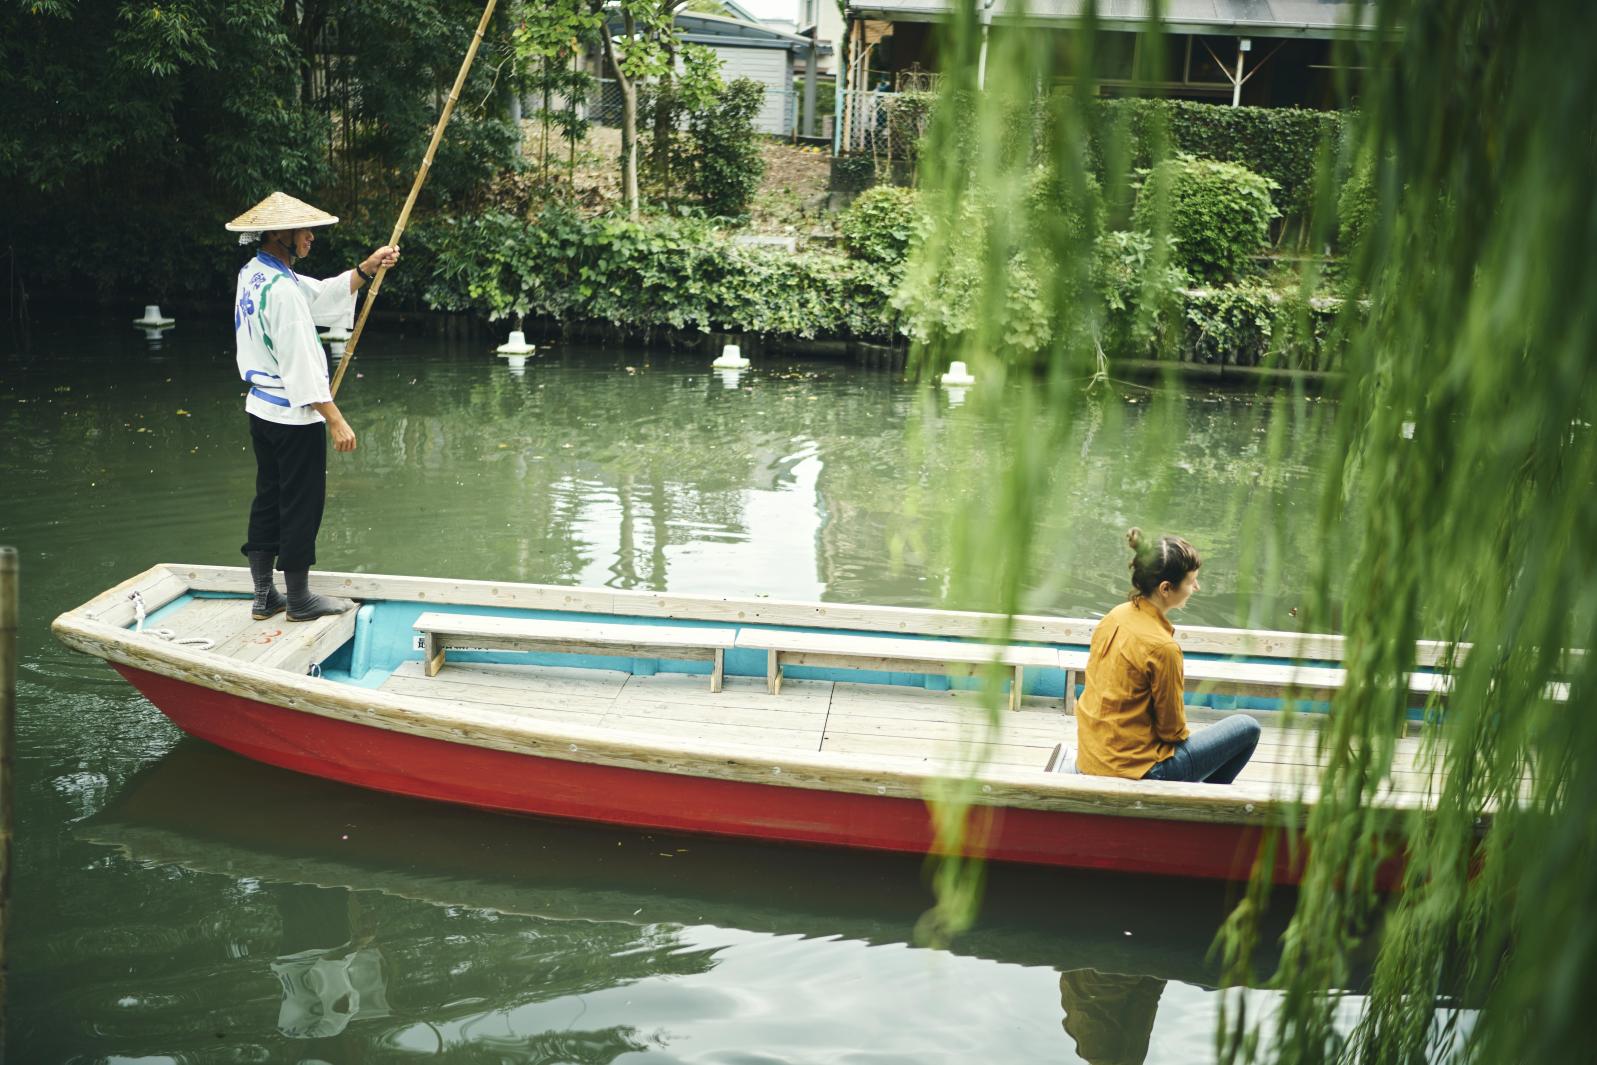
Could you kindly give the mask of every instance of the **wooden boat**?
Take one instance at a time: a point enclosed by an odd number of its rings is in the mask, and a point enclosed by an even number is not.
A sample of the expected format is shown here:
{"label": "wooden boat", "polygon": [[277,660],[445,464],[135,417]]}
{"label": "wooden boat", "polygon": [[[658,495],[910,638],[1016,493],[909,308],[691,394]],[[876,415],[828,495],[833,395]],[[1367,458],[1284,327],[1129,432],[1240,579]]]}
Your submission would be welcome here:
{"label": "wooden boat", "polygon": [[[1339,637],[1190,627],[1179,630],[1191,676],[1205,675],[1188,716],[1197,724],[1230,711],[1252,713],[1267,725],[1258,755],[1231,787],[1124,780],[1044,772],[1051,749],[1073,738],[1074,718],[1066,711],[1094,621],[1042,617],[999,618],[971,613],[343,573],[313,574],[312,589],[358,599],[360,610],[302,625],[250,621],[246,569],[163,563],[57,617],[53,631],[69,646],[106,660],[185,732],[263,763],[382,791],[497,810],[680,832],[916,853],[937,845],[928,799],[961,780],[973,804],[964,845],[991,860],[1217,879],[1246,877],[1265,831],[1287,824],[1298,800],[1314,802],[1315,729],[1281,721],[1281,696],[1336,684]],[[971,662],[934,668],[915,659],[909,640],[985,646],[999,633],[1030,654],[1059,653],[1060,668],[1014,668],[1020,691],[1014,709],[987,711],[978,690],[984,677],[948,680]],[[1429,777],[1417,768],[1396,773],[1381,803],[1395,811],[1424,807]],[[699,662],[657,646],[674,638],[715,644],[730,629],[736,636]],[[470,623],[454,641],[415,631],[419,618],[438,614]],[[542,640],[565,625],[577,636],[534,650],[504,634],[520,623]],[[1416,693],[1435,689],[1438,677],[1416,674]],[[1281,857],[1274,876],[1290,882],[1297,872]],[[782,658],[758,646],[810,648]],[[1402,739],[1402,754],[1416,759],[1415,739]],[[986,679],[1012,676],[996,666]]]}

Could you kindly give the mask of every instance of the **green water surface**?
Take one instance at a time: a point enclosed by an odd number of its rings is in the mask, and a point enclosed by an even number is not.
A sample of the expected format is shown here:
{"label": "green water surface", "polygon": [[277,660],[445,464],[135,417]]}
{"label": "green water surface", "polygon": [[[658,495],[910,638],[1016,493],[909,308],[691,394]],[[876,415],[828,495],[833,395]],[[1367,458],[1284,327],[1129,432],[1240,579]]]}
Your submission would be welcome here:
{"label": "green water surface", "polygon": [[[157,561],[237,564],[254,473],[228,331],[186,320],[155,350],[122,324],[51,325],[0,365],[0,541],[20,548],[23,578],[8,1045],[12,1062],[893,1062],[1210,1060],[1217,998],[1206,954],[1231,888],[1033,869],[995,868],[979,926],[948,949],[913,947],[915,923],[930,902],[918,860],[654,835],[483,814],[372,794],[261,767],[187,739],[104,665],[55,644],[49,619]],[[713,373],[704,354],[554,347],[516,374],[480,346],[387,331],[370,335],[340,398],[360,440],[354,455],[333,455],[319,568],[841,602],[944,606],[951,521],[971,488],[1005,469],[1004,405],[930,391],[843,363],[769,358],[736,378]],[[1204,590],[1178,622],[1290,627],[1307,594],[1301,556],[1316,498],[1310,470],[1327,435],[1333,404],[1198,390],[1180,398],[1128,386],[1083,407],[1048,489],[1028,609],[1088,618],[1123,595],[1126,525],[1185,532],[1205,554]],[[1242,528],[1262,515],[1282,531],[1270,558],[1244,552]],[[1291,415],[1290,445],[1267,462],[1267,413]]]}

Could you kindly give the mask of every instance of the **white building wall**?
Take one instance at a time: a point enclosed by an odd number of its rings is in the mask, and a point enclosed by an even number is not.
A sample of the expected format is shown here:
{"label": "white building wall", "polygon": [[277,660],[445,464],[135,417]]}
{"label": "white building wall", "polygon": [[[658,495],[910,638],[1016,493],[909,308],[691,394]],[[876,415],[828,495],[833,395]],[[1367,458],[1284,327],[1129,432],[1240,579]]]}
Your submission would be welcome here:
{"label": "white building wall", "polygon": [[722,61],[721,76],[728,81],[745,76],[766,85],[766,102],[754,118],[755,129],[761,132],[782,135],[790,134],[792,126],[793,85],[788,50],[776,48],[749,48],[717,45],[711,47]]}
{"label": "white building wall", "polygon": [[831,74],[837,70],[845,31],[845,24],[836,0],[796,0],[798,32],[805,33],[811,25],[817,26],[816,40],[820,42],[832,44],[832,54],[818,57],[817,70],[822,73]]}

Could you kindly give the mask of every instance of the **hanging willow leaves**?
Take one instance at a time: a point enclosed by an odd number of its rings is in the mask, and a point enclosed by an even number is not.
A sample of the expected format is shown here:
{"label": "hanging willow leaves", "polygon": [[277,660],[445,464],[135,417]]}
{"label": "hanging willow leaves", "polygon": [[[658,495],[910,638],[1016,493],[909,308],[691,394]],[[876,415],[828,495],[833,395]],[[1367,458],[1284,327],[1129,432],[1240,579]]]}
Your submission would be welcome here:
{"label": "hanging willow leaves", "polygon": [[[1597,8],[1575,0],[1385,0],[1366,12],[1372,28],[1336,44],[1341,91],[1359,110],[1304,161],[1316,176],[1287,232],[1315,251],[1346,235],[1338,270],[1314,261],[1209,318],[1213,328],[1258,328],[1276,346],[1314,339],[1343,374],[1334,446],[1308,457],[1292,443],[1304,396],[1290,392],[1258,407],[1272,462],[1315,462],[1324,493],[1312,549],[1245,485],[1231,505],[1241,540],[1205,570],[1232,569],[1240,591],[1268,586],[1285,569],[1311,577],[1318,595],[1302,624],[1344,633],[1349,677],[1320,733],[1324,773],[1272,847],[1302,847],[1302,882],[1277,973],[1249,973],[1249,946],[1270,888],[1262,869],[1223,936],[1231,977],[1280,990],[1268,1017],[1251,1016],[1240,992],[1227,996],[1216,1044],[1228,1061],[1569,1061],[1589,1057],[1585,1011],[1597,992],[1597,716],[1588,712],[1597,643],[1597,387],[1593,387],[1597,136],[1591,116],[1597,77],[1582,56],[1597,39]],[[1090,474],[1091,451],[1066,452],[1070,431],[1124,414],[1117,359],[1181,357],[1182,330],[1168,328],[1168,293],[1180,280],[1180,197],[1142,179],[1132,161],[1174,158],[1155,110],[1140,117],[1135,147],[1115,110],[1095,106],[1103,41],[1091,3],[1069,34],[981,25],[978,5],[964,0],[945,29],[943,87],[920,150],[917,181],[932,218],[907,269],[899,307],[957,307],[916,334],[917,369],[927,377],[962,359],[981,383],[970,400],[1002,411],[1005,466],[969,483],[951,534],[949,605],[1008,614],[1024,610],[1042,583],[1034,534],[1062,479]],[[1402,810],[1385,792],[1410,712],[1404,683],[1422,639],[1448,648],[1455,688],[1422,722],[1432,802]],[[1172,376],[1149,394],[1166,435],[1143,455],[1146,477],[1126,487],[1126,522],[1182,533],[1181,384]],[[1331,989],[1351,986],[1353,952],[1376,944],[1363,1011],[1352,1024]],[[951,874],[935,928],[956,931],[968,917],[977,877]],[[1166,39],[1156,23],[1143,27],[1134,78],[1154,82]],[[945,833],[964,822],[962,789],[949,787],[938,812]],[[1312,317],[1341,299],[1328,334]],[[1382,869],[1401,877],[1400,891],[1380,893]],[[1133,213],[1154,232],[1129,236]],[[1244,594],[1236,623],[1252,621]],[[1222,253],[1205,272],[1236,261]]]}

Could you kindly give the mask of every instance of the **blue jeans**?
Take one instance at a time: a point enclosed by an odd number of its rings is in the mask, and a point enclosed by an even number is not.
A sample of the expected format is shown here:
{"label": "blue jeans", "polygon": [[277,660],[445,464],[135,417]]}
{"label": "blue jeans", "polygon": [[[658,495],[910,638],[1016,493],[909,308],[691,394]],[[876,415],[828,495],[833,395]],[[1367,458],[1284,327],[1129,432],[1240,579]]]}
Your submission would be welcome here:
{"label": "blue jeans", "polygon": [[1231,784],[1252,757],[1262,731],[1257,721],[1243,714],[1234,714],[1211,726],[1194,732],[1187,740],[1177,744],[1172,757],[1156,764],[1145,773],[1143,779],[1150,780]]}

